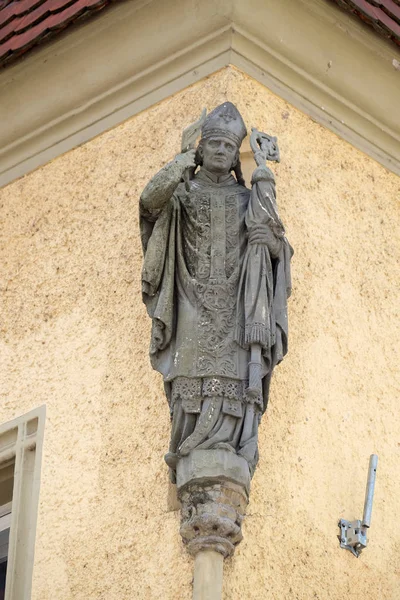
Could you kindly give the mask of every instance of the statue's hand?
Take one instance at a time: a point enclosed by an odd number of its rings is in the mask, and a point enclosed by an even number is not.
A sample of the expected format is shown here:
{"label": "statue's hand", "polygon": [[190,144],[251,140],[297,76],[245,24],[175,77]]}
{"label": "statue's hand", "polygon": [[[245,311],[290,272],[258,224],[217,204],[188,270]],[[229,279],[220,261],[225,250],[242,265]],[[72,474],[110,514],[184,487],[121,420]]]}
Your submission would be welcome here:
{"label": "statue's hand", "polygon": [[189,150],[179,154],[159,171],[149,182],[141,194],[141,206],[146,211],[150,211],[153,219],[157,210],[157,217],[165,205],[168,203],[182,179],[186,170],[196,166],[195,161],[195,150]]}
{"label": "statue's hand", "polygon": [[254,226],[249,230],[248,237],[248,243],[252,245],[255,244],[259,244],[266,245],[269,251],[273,256],[277,256],[281,248],[282,241],[276,236],[268,225],[264,224],[259,224]]}
{"label": "statue's hand", "polygon": [[195,160],[196,150],[192,149],[186,152],[176,155],[174,161],[182,170],[182,174],[187,169],[191,168],[195,168],[196,166]]}
{"label": "statue's hand", "polygon": [[259,224],[251,227],[250,231],[249,229],[248,242],[250,244],[263,244],[274,243],[276,238],[268,225],[264,224]]}

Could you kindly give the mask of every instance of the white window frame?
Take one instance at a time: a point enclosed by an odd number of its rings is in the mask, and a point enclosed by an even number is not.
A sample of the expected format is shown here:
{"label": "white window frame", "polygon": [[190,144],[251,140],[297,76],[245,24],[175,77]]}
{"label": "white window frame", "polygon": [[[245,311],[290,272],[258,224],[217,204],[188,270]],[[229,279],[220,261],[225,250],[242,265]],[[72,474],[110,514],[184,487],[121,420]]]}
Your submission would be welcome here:
{"label": "white window frame", "polygon": [[15,460],[12,507],[11,514],[3,515],[0,520],[9,521],[10,531],[8,549],[8,558],[5,595],[5,600],[30,600],[31,594],[37,515],[39,497],[42,451],[46,410],[44,405],[28,413],[0,426],[0,469],[12,460]]}
{"label": "white window frame", "polygon": [[9,529],[11,525],[11,518],[12,502],[9,502],[0,506],[0,564],[5,561],[8,556],[8,552],[9,542],[2,544],[1,540],[2,534],[5,530]]}

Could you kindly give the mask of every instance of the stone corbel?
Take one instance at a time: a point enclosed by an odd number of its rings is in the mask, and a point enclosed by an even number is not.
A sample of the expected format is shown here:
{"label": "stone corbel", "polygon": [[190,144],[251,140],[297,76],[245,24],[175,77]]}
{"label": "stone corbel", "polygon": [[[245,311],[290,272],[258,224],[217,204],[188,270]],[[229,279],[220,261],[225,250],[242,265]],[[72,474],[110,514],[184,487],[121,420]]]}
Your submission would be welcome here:
{"label": "stone corbel", "polygon": [[180,532],[190,554],[195,557],[194,600],[217,600],[221,599],[223,568],[223,559],[232,556],[236,547],[243,537],[241,528],[248,502],[250,487],[250,474],[247,460],[233,453],[222,449],[213,450],[193,450],[188,457],[181,458],[177,465],[177,486],[178,496],[181,503],[181,525]]}

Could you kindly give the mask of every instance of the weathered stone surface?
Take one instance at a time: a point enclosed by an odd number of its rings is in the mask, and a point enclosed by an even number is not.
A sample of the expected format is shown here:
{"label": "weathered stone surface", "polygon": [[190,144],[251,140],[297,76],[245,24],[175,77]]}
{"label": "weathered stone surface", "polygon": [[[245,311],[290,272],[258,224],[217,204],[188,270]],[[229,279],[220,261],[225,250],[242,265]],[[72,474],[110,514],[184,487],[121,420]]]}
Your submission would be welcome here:
{"label": "weathered stone surface", "polygon": [[219,481],[232,481],[243,487],[248,495],[250,491],[250,475],[247,461],[243,458],[227,450],[195,450],[191,452],[189,456],[181,458],[178,462],[177,467],[177,487],[178,491],[192,481],[196,480]]}
{"label": "weathered stone surface", "polygon": [[[279,161],[277,139],[252,128],[250,141],[257,167],[251,181],[251,191],[244,186],[239,150],[246,133],[246,126],[237,108],[230,102],[225,102],[183,130],[181,153],[152,178],[141,194],[140,203],[141,238],[144,254],[142,277],[143,298],[152,321],[150,352],[152,366],[162,374],[172,417],[172,426],[170,447],[165,459],[170,468],[172,481],[177,480],[182,507],[181,534],[191,554],[208,547],[229,557],[242,537],[240,526],[242,513],[228,507],[238,502],[236,494],[248,496],[250,478],[258,463],[258,427],[268,402],[270,382],[273,370],[286,354],[288,337],[287,300],[291,292],[290,261],[293,252],[286,238],[284,228],[277,211],[274,175],[266,165],[266,160]],[[195,151],[194,145],[201,131],[201,139]]]}
{"label": "weathered stone surface", "polygon": [[178,496],[181,502],[181,524],[180,533],[190,553],[194,555],[205,549],[212,549],[220,553],[225,557],[232,555],[236,546],[242,539],[241,526],[248,502],[250,487],[250,474],[247,460],[227,450],[194,450],[186,457],[179,459],[177,467],[177,484]]}
{"label": "weathered stone surface", "polygon": [[248,495],[242,486],[227,480],[221,476],[220,481],[203,479],[195,479],[179,490],[179,497],[182,503],[181,514],[181,525],[180,532],[184,542],[187,546],[190,553],[194,555],[205,549],[212,549],[227,557],[232,555],[236,546],[243,538],[241,526],[248,502]]}

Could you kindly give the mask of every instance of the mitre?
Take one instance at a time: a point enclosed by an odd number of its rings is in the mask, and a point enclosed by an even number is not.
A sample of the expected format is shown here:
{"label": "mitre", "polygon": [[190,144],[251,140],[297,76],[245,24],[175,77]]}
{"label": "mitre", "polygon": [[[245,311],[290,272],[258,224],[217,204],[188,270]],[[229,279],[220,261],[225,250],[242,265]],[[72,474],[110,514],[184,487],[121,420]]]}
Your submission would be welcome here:
{"label": "mitre", "polygon": [[247,133],[245,124],[242,117],[236,107],[230,102],[225,102],[214,109],[207,117],[202,128],[202,139],[207,139],[211,137],[217,137],[222,136],[232,140],[239,148]]}

